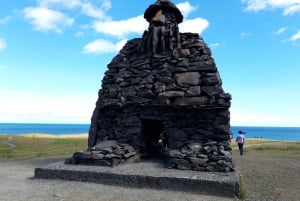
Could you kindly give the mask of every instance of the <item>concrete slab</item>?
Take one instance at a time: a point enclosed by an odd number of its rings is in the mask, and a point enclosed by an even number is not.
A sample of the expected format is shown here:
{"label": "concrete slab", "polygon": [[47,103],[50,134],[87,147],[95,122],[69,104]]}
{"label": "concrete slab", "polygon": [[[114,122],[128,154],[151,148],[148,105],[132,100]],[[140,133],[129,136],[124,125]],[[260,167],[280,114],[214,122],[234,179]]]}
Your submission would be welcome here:
{"label": "concrete slab", "polygon": [[109,185],[114,185],[139,188],[149,188],[163,190],[172,190],[220,196],[233,198],[238,196],[239,192],[239,178],[237,172],[224,173],[214,172],[205,172],[185,170],[170,169],[166,168],[163,162],[158,160],[148,160],[127,164],[123,164],[113,167],[96,166],[86,165],[69,165],[62,162],[52,163],[43,167],[36,168],[34,178],[56,179],[60,179],[81,181],[99,183]]}

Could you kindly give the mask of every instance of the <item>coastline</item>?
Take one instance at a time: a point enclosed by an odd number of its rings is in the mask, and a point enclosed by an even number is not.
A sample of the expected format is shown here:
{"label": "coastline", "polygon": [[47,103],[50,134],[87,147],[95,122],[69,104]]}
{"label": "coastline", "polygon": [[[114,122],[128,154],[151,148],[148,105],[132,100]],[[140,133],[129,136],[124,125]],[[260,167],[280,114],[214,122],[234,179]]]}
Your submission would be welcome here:
{"label": "coastline", "polygon": [[[13,136],[20,136],[28,138],[88,138],[88,133],[72,134],[52,134],[36,133],[28,133],[30,134],[26,134],[14,135]],[[9,135],[11,136],[13,135]]]}
{"label": "coastline", "polygon": [[[66,134],[56,134],[38,133],[26,133],[22,134],[0,134],[0,136],[16,137],[21,136],[19,137],[32,138],[70,138],[68,139],[75,138],[88,138],[88,133],[84,133]],[[300,142],[300,141],[296,140],[284,140],[274,139],[270,139],[259,137],[248,137],[250,138],[246,138],[246,142],[248,141],[257,142],[261,141],[266,142],[266,141],[275,142]],[[235,139],[233,138],[231,140],[233,144],[235,141]]]}
{"label": "coastline", "polygon": [[[86,134],[89,132],[89,124],[58,124],[28,123],[0,123],[0,136],[7,135],[11,136],[24,135],[29,136],[36,135],[48,135],[47,137],[53,137],[49,135],[53,135],[56,137],[60,136],[69,138],[75,135],[74,137],[79,137],[79,135]],[[269,140],[282,141],[299,142],[300,140],[299,136],[300,132],[300,127],[276,127],[260,126],[258,127],[254,126],[231,126],[231,131],[233,139],[235,138],[240,129],[248,134],[245,135],[248,140],[253,138],[258,139]]]}
{"label": "coastline", "polygon": [[[297,142],[295,143],[299,142],[300,142],[300,141],[294,140],[284,140],[274,139],[270,139],[259,137],[260,138],[254,137],[249,137],[251,138],[246,138],[245,143],[247,143],[247,141],[253,141],[251,142],[255,141],[260,142],[258,141],[269,142],[267,141],[274,142]],[[235,139],[231,139],[234,140],[235,142]]]}

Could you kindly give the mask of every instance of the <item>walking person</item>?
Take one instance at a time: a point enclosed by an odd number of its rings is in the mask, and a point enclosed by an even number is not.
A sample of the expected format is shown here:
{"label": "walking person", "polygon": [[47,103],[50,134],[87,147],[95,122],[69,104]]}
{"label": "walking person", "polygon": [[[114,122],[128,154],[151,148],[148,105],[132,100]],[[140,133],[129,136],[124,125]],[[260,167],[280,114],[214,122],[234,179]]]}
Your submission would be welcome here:
{"label": "walking person", "polygon": [[236,138],[236,142],[238,145],[238,146],[240,153],[241,157],[243,154],[243,146],[245,142],[245,132],[244,132],[240,130],[238,133],[238,136]]}

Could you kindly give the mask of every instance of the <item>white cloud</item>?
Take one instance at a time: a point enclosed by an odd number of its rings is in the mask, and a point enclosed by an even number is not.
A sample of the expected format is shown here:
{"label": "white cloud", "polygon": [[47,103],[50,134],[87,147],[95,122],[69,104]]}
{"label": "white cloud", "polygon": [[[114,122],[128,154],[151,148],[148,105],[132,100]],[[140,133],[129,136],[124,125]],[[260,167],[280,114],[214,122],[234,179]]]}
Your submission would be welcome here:
{"label": "white cloud", "polygon": [[124,20],[116,21],[98,21],[93,24],[93,28],[94,28],[96,32],[107,34],[115,37],[122,38],[126,37],[128,35],[133,33],[140,34],[148,27],[148,24],[141,14],[140,16],[135,17]]}
{"label": "white cloud", "polygon": [[62,33],[62,29],[65,27],[71,26],[73,24],[74,20],[73,18],[70,18],[61,12],[42,7],[28,7],[23,10],[26,19],[34,26],[34,30],[46,32],[50,31],[54,31],[58,33]]}
{"label": "white cloud", "polygon": [[245,11],[258,11],[270,9],[283,9],[283,14],[286,15],[292,15],[298,12],[300,12],[300,0],[242,0],[242,2],[246,3],[246,6]]}
{"label": "white cloud", "polygon": [[[62,33],[63,29],[72,25],[75,19],[69,17],[63,13],[63,9],[78,9],[86,16],[97,19],[95,20],[90,27],[96,32],[118,38],[119,40],[126,38],[131,34],[136,34],[141,35],[148,27],[148,23],[141,15],[127,19],[116,21],[112,20],[109,16],[106,15],[106,11],[112,7],[110,0],[101,0],[101,5],[99,2],[99,6],[95,6],[92,1],[78,0],[71,0],[67,1],[63,0],[37,0],[37,7],[28,7],[23,10],[26,19],[34,26],[34,30],[46,32],[50,31],[54,31],[57,33]],[[87,54],[96,53],[114,52],[120,50],[119,45],[125,42],[120,42],[117,44],[104,40],[96,40],[84,46],[82,52]],[[201,33],[209,26],[209,22],[207,20],[199,18],[185,20],[185,21],[179,25],[181,32],[188,32]],[[183,2],[185,3],[176,4],[186,18],[189,14],[198,8],[193,6],[188,2]],[[78,37],[83,35],[83,32],[79,31],[74,35]]]}
{"label": "white cloud", "polygon": [[98,18],[103,19],[107,18],[105,14],[105,11],[109,10],[111,7],[111,1],[109,0],[102,0],[102,3],[98,2],[100,7],[95,6],[92,2],[93,1],[77,0],[40,0],[39,2],[39,6],[42,7],[46,8],[61,9],[65,8],[68,9],[81,8],[81,12],[85,15],[94,18]]}
{"label": "white cloud", "polygon": [[245,11],[257,11],[266,9],[267,5],[267,1],[263,0],[243,0],[241,1],[247,4],[247,8],[246,6]]}
{"label": "white cloud", "polygon": [[191,19],[187,19],[190,13],[197,10],[199,8],[194,6],[193,6],[187,1],[188,2],[180,3],[176,5],[181,12],[184,17],[185,20],[180,24],[179,23],[179,28],[180,32],[188,32],[197,33],[201,34],[209,25],[209,22],[205,19],[199,18]]}
{"label": "white cloud", "polygon": [[300,39],[300,29],[298,32],[293,35],[290,39],[291,41],[295,41]]}
{"label": "white cloud", "polygon": [[79,97],[73,97],[67,94],[65,95],[60,95],[38,94],[30,92],[19,91],[5,90],[0,90],[0,106],[0,122],[62,122],[88,122],[91,116],[94,103],[93,105],[94,100],[90,100],[89,98],[83,96]]}
{"label": "white cloud", "polygon": [[0,51],[4,50],[6,47],[7,46],[4,40],[5,39],[0,38]]}
{"label": "white cloud", "polygon": [[34,30],[46,32],[50,31],[54,31],[57,33],[62,33],[63,29],[70,26],[74,23],[75,19],[70,17],[65,13],[65,9],[71,10],[75,8],[80,9],[81,13],[86,16],[93,18],[105,20],[110,19],[110,18],[106,16],[105,12],[111,8],[111,0],[102,0],[98,7],[94,5],[90,2],[85,0],[37,0],[37,7],[28,7],[23,10],[24,15],[26,20],[27,20],[34,26]]}
{"label": "white cloud", "polygon": [[283,27],[279,29],[275,32],[274,33],[275,35],[279,35],[285,32],[287,29],[286,27]]}
{"label": "white cloud", "polygon": [[288,7],[285,9],[284,8],[284,13],[282,14],[287,15],[293,15],[295,13],[300,12],[300,3],[299,0],[297,5],[292,5]]}
{"label": "white cloud", "polygon": [[209,47],[212,48],[212,49],[220,46],[220,43],[212,43],[214,44],[210,44]]}
{"label": "white cloud", "polygon": [[240,38],[243,39],[247,37],[251,36],[251,33],[245,32],[241,32],[240,34]]}
{"label": "white cloud", "polygon": [[[137,16],[128,19],[116,21],[110,20],[99,20],[93,23],[92,27],[96,32],[104,34],[118,38],[123,39],[127,37],[131,34],[137,34],[141,35],[147,29],[149,25],[142,15]],[[98,39],[86,45],[83,49],[82,53],[89,54],[94,53],[92,54],[97,54],[111,52],[115,52],[121,49],[124,44],[126,40],[123,40],[116,44],[106,40]],[[201,33],[209,26],[209,22],[207,20],[200,18],[196,18],[194,19],[189,19],[182,22],[179,26],[180,32],[186,32]],[[197,9],[197,8],[190,5],[188,1],[177,5],[183,14],[183,15],[187,16],[193,11]]]}
{"label": "white cloud", "polygon": [[109,0],[103,0],[102,5],[101,7],[105,10],[108,10],[112,8],[111,1]]}
{"label": "white cloud", "polygon": [[[97,19],[97,21],[93,22],[91,26],[94,31],[122,39],[131,34],[141,34],[148,28],[148,24],[142,15],[123,20],[115,21],[105,14],[112,6],[110,0],[101,0],[101,5],[99,2],[99,6],[95,6],[91,1],[77,0],[37,0],[38,7],[28,7],[23,10],[26,19],[33,25],[35,30],[47,32],[48,31],[54,31],[61,34],[64,28],[70,26],[74,23],[74,19],[69,17],[61,11],[63,8],[68,9],[79,8],[81,12],[86,16]],[[200,33],[210,25],[207,20],[199,18],[186,20],[180,24],[180,32],[193,32]],[[193,11],[197,10],[197,7],[193,6],[187,1],[187,2],[177,4],[177,6],[181,11],[185,18]]]}
{"label": "white cloud", "polygon": [[90,17],[94,18],[103,19],[107,18],[105,12],[105,10],[97,8],[90,3],[83,3],[81,6],[82,13]]}
{"label": "white cloud", "polygon": [[93,54],[110,53],[116,52],[118,51],[125,45],[126,41],[125,39],[120,41],[119,42],[115,44],[110,41],[105,40],[101,39],[98,39],[84,46],[82,53],[87,54]]}
{"label": "white cloud", "polygon": [[79,32],[75,33],[75,36],[78,37],[82,37],[84,34],[85,33],[81,31],[77,31]]}
{"label": "white cloud", "polygon": [[187,20],[180,24],[179,23],[179,28],[180,32],[188,32],[197,33],[201,34],[209,25],[209,22],[207,20],[200,18],[194,18],[196,19]]}
{"label": "white cloud", "polygon": [[197,9],[198,8],[193,6],[188,2],[183,2],[185,3],[180,3],[176,5],[177,7],[181,12],[185,19],[186,18],[187,18],[189,14]]}
{"label": "white cloud", "polygon": [[7,17],[0,19],[0,25],[3,24],[5,24],[9,22],[10,21],[10,17],[8,15]]}
{"label": "white cloud", "polygon": [[48,7],[46,8],[53,7],[62,7],[70,9],[77,7],[81,5],[81,1],[79,0],[38,0],[39,5],[42,7]]}
{"label": "white cloud", "polygon": [[[148,27],[148,23],[142,15],[123,20],[117,21],[109,20],[103,21],[103,20],[95,22],[92,26],[96,32],[103,33],[112,36],[120,38],[126,37],[130,34],[142,34]],[[207,20],[200,18],[191,19],[185,20],[180,24],[179,23],[180,32],[188,32],[201,33],[209,26],[209,22]],[[193,11],[194,11],[198,8],[193,6],[188,2],[177,4],[177,6],[181,11],[185,18]]]}

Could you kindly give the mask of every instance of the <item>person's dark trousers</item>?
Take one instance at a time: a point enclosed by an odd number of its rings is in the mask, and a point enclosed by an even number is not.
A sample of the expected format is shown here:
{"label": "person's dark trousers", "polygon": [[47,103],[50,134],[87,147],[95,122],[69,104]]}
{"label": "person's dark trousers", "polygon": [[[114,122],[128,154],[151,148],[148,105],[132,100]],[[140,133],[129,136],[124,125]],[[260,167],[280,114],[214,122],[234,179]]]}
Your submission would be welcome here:
{"label": "person's dark trousers", "polygon": [[243,155],[243,143],[238,143],[239,151],[240,151],[240,155]]}

